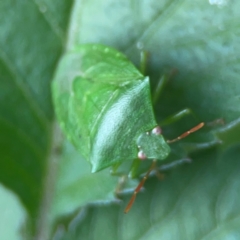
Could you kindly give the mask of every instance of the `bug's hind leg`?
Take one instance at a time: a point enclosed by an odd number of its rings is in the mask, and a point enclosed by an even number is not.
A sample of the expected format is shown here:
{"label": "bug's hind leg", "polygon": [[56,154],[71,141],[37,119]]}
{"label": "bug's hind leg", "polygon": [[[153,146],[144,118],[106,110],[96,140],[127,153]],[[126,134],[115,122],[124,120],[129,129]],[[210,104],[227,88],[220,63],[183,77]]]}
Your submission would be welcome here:
{"label": "bug's hind leg", "polygon": [[122,196],[126,194],[132,193],[134,190],[135,186],[139,183],[137,179],[132,179],[128,177],[128,175],[124,174],[126,175],[119,176],[119,179],[114,191],[115,198],[119,200],[122,200]]}
{"label": "bug's hind leg", "polygon": [[[176,74],[177,70],[178,69],[173,69],[170,73],[166,74],[163,74],[161,78],[159,79],[155,90],[152,97],[153,105],[155,105],[159,98],[167,82]],[[148,51],[144,50],[142,45],[141,45],[138,47],[140,51],[140,61],[139,68],[140,72],[144,75],[146,75],[147,63],[150,55]]]}
{"label": "bug's hind leg", "polygon": [[166,85],[169,81],[177,72],[176,68],[175,70],[174,68],[170,73],[166,74],[163,74],[159,79],[155,89],[152,95],[152,99],[153,105],[155,105],[159,99],[160,96],[164,89]]}
{"label": "bug's hind leg", "polygon": [[140,64],[139,68],[140,72],[144,75],[146,74],[147,63],[149,58],[149,52],[142,50],[141,49],[140,56]]}
{"label": "bug's hind leg", "polygon": [[120,176],[116,187],[114,191],[114,194],[117,199],[121,199],[120,195],[121,195],[122,192],[125,187],[126,183],[128,179],[127,175],[124,175]]}
{"label": "bug's hind leg", "polygon": [[120,164],[116,164],[114,165],[113,165],[110,172],[112,176],[118,177],[118,182],[115,188],[114,193],[115,197],[118,199],[120,199],[120,195],[126,184],[128,176],[122,172],[120,172],[118,171]]}
{"label": "bug's hind leg", "polygon": [[[136,165],[139,165],[133,162],[133,164],[129,166],[124,166],[123,169],[120,167],[122,167],[122,164],[116,164],[113,166],[112,167],[111,171],[111,175],[118,177],[118,182],[116,185],[114,192],[115,198],[121,200],[122,195],[130,192],[130,194],[138,183],[138,180],[134,179],[132,179],[131,173],[133,165],[134,165],[134,171],[137,171],[138,166]],[[126,174],[126,171],[124,169],[129,168],[130,166],[130,174],[128,170]],[[138,159],[137,160],[140,162]]]}

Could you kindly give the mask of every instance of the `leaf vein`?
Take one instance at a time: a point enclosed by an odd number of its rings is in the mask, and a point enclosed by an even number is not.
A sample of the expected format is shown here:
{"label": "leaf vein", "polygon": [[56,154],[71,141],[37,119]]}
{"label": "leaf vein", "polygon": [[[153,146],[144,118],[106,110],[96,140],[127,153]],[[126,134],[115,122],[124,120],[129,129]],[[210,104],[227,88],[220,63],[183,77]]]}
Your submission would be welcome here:
{"label": "leaf vein", "polygon": [[33,0],[33,3],[36,5],[39,12],[43,17],[43,18],[47,23],[50,27],[51,29],[56,35],[60,40],[63,46],[64,42],[64,32],[61,28],[57,22],[58,21],[55,21],[53,16],[51,14],[50,16],[49,10],[47,15],[47,11],[44,11],[40,9],[42,8],[46,8],[47,10],[47,6],[44,6],[43,2],[39,0]]}
{"label": "leaf vein", "polygon": [[5,64],[12,76],[12,78],[11,79],[18,88],[22,94],[23,98],[24,97],[30,108],[41,124],[41,125],[45,130],[47,125],[48,127],[49,121],[46,116],[37,104],[34,98],[29,92],[30,91],[24,82],[22,77],[20,77],[21,75],[20,71],[15,67],[13,65],[10,60],[9,58],[8,60],[7,54],[4,53],[2,49],[0,49],[0,58],[2,61]]}

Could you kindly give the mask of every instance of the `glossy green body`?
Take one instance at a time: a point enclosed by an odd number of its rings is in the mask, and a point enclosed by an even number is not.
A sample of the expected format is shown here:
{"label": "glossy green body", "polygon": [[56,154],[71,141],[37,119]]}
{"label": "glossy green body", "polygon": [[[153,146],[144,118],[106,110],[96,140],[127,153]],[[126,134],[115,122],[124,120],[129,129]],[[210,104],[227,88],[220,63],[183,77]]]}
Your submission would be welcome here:
{"label": "glossy green body", "polygon": [[[97,44],[85,44],[64,55],[59,64],[53,83],[53,98],[56,114],[61,127],[68,138],[76,147],[86,160],[90,161],[93,173],[102,169],[124,161],[131,161],[137,158],[138,152],[138,143],[141,135],[157,126],[154,115],[151,100],[149,78],[142,75],[128,59],[123,54],[112,48]],[[168,155],[170,150],[168,146],[161,135],[159,137],[160,144],[163,148],[158,155],[151,154],[150,158],[164,159]],[[147,149],[150,145],[146,144]]]}

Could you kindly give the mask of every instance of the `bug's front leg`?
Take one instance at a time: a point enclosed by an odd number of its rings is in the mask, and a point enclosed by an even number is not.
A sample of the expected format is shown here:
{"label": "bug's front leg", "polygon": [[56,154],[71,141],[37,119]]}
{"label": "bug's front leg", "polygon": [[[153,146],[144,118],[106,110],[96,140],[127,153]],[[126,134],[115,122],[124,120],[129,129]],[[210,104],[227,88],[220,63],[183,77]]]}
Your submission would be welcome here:
{"label": "bug's front leg", "polygon": [[126,183],[128,179],[127,175],[123,175],[119,177],[117,185],[115,189],[114,194],[117,199],[120,199],[121,198],[120,195],[123,191],[123,190],[125,187]]}
{"label": "bug's front leg", "polygon": [[190,108],[186,108],[168,117],[162,121],[161,121],[159,125],[161,126],[168,125],[180,120],[184,117],[190,115],[192,115],[195,119],[199,120],[198,119]]}
{"label": "bug's front leg", "polygon": [[[139,159],[135,159],[131,165],[123,166],[121,165],[123,164],[115,164],[111,169],[111,175],[118,177],[118,182],[115,188],[114,193],[114,194],[117,199],[121,199],[122,194],[125,194],[133,191],[134,187],[138,184],[138,180],[132,178],[136,178],[138,173],[138,169],[141,161]],[[125,171],[127,170],[125,169],[129,169],[130,166],[130,170]]]}
{"label": "bug's front leg", "polygon": [[[175,69],[174,69],[168,74],[163,74],[161,78],[160,78],[158,82],[155,90],[153,94],[152,99],[153,105],[155,105],[159,98],[159,97],[163,91],[164,88],[168,81],[176,74],[177,70]],[[150,53],[144,50],[143,50],[142,46],[138,48],[140,49],[140,64],[139,68],[140,72],[144,75],[146,75],[147,64],[149,57]]]}

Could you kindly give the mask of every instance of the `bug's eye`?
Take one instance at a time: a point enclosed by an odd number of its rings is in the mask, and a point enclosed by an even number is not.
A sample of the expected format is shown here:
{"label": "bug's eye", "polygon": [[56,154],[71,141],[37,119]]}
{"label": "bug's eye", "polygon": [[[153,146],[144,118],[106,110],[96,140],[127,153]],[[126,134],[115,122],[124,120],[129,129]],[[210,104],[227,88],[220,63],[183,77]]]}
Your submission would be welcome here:
{"label": "bug's eye", "polygon": [[162,129],[158,126],[156,126],[156,127],[152,129],[152,134],[158,135],[162,134]]}
{"label": "bug's eye", "polygon": [[138,154],[138,158],[141,160],[145,160],[147,158],[143,151],[141,150],[139,150]]}

